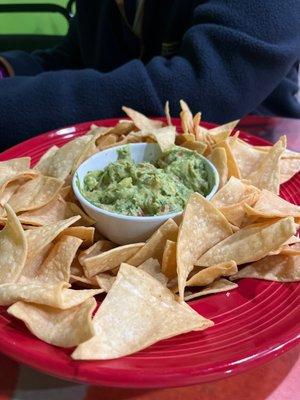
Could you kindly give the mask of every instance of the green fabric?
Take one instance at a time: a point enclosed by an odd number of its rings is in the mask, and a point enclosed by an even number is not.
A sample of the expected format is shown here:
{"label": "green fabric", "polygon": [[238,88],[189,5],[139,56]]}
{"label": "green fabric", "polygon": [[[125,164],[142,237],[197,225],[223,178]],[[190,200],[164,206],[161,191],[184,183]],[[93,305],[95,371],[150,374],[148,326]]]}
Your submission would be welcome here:
{"label": "green fabric", "polygon": [[[0,34],[9,35],[15,34],[54,35],[65,35],[68,28],[68,23],[62,14],[48,12],[38,13],[29,12],[23,13],[14,12],[12,13],[0,13]],[[3,4],[55,4],[66,7],[68,0],[0,0],[0,5]]]}

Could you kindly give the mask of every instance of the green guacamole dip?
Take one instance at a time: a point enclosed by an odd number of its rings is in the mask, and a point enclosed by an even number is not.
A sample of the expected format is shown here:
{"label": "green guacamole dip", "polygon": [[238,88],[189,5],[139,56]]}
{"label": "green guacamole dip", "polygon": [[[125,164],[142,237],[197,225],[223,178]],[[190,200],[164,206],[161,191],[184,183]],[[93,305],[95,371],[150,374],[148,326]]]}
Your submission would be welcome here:
{"label": "green guacamole dip", "polygon": [[197,152],[175,146],[161,155],[159,159],[154,164],[146,162],[135,164],[131,157],[129,147],[123,147],[118,152],[118,160],[108,165],[102,170],[88,172],[84,179],[83,187],[80,188],[82,194],[91,203],[103,209],[121,214],[135,216],[151,216],[180,211],[184,208],[190,194],[194,192],[198,192],[205,196],[209,193],[210,189],[207,172],[203,160]]}

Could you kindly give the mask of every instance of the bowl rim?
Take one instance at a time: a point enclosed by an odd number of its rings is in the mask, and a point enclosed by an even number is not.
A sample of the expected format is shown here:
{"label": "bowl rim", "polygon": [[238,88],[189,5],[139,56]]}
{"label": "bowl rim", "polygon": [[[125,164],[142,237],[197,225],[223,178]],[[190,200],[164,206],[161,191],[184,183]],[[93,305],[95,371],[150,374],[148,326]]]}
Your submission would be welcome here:
{"label": "bowl rim", "polygon": [[[120,148],[130,146],[145,147],[152,144],[159,145],[156,143],[131,143],[118,146],[114,146],[97,152],[87,159],[78,167],[74,173],[72,180],[72,187],[74,192],[77,199],[87,207],[91,209],[97,213],[100,213],[110,217],[122,219],[130,221],[144,221],[142,222],[151,221],[158,221],[165,220],[176,217],[182,214],[184,210],[176,212],[159,215],[149,216],[136,216],[126,215],[106,210],[93,204],[84,197],[80,191],[77,185],[78,175],[78,171],[84,166],[90,163],[92,159],[98,158],[101,153],[106,152],[113,151],[117,148]],[[205,198],[209,200],[212,198],[217,191],[219,186],[219,176],[218,172],[216,168],[212,163],[212,162],[202,155],[198,154],[204,161],[209,167],[212,171],[215,178],[215,183],[212,188],[212,189]]]}

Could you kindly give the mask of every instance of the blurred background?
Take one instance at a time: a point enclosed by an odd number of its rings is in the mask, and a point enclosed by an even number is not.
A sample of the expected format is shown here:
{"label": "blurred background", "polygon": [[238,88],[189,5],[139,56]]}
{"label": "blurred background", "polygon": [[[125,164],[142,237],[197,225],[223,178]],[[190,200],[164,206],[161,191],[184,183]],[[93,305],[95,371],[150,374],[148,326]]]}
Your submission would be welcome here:
{"label": "blurred background", "polygon": [[1,51],[11,50],[15,49],[20,50],[31,51],[35,49],[48,48],[58,43],[62,36],[66,35],[70,18],[75,14],[75,0],[0,0],[0,47]]}

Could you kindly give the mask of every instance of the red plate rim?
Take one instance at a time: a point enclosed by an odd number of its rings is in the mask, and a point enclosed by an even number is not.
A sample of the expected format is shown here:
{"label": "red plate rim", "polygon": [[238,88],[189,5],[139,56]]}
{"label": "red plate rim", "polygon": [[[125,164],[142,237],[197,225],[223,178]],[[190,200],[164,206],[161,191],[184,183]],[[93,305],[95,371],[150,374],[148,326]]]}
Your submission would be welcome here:
{"label": "red plate rim", "polygon": [[[242,350],[245,344],[244,333],[236,318],[243,315],[250,333],[255,331],[255,321],[249,320],[247,306],[259,319],[259,313],[252,299],[247,301],[236,291],[239,313],[235,314],[225,307],[220,314],[216,314],[217,323],[213,329],[217,328],[221,333],[215,337],[221,344],[220,353],[225,351],[225,359],[221,361],[214,361],[199,365],[192,362],[188,365],[181,362],[186,359],[184,346],[187,342],[191,352],[195,345],[201,346],[201,340],[208,341],[210,332],[204,331],[199,342],[197,331],[162,341],[135,355],[115,360],[103,361],[80,362],[71,360],[69,355],[72,351],[62,349],[46,344],[30,334],[20,321],[13,319],[6,313],[5,308],[0,307],[0,351],[14,359],[46,373],[69,380],[92,384],[131,388],[168,387],[189,385],[224,378],[259,365],[288,350],[300,342],[300,309],[296,305],[299,298],[300,288],[298,284],[284,284],[246,279],[240,282],[241,292],[249,293],[259,292],[255,300],[262,302],[271,299],[275,308],[271,310],[265,306],[272,327],[278,327],[278,335],[268,337],[256,347],[256,351]],[[73,137],[85,133],[92,123],[113,126],[119,119],[114,118],[83,123],[61,129],[48,132],[25,141],[1,153],[0,161],[30,153],[43,144],[43,152],[55,141],[59,144],[64,143]],[[191,306],[196,309],[206,308],[212,314],[216,312],[215,307],[233,297],[232,292],[221,293],[190,302]],[[222,343],[227,343],[230,332],[222,331],[222,325],[226,324],[226,316],[231,320],[237,335],[242,338],[238,344],[241,348],[240,352],[226,358],[226,352],[222,347]],[[290,201],[300,202],[299,188],[295,199],[293,193],[289,196],[289,186],[292,192],[299,187],[300,177],[299,174],[287,184],[283,185],[283,195],[289,197]],[[270,142],[241,131],[241,138],[257,145],[269,145]],[[286,315],[276,299],[290,298],[291,307]],[[191,355],[192,359],[197,359],[197,346]],[[253,340],[253,347],[258,333],[253,334],[253,338],[248,337],[248,341]],[[286,330],[279,330],[283,319],[285,322]],[[214,353],[207,349],[204,351],[212,357]],[[202,123],[207,127],[212,127],[216,124]],[[173,119],[174,124],[179,126],[179,119]],[[172,345],[180,348],[173,353]],[[267,331],[270,327],[265,327],[263,320],[261,326]],[[233,337],[232,348],[237,347]],[[281,319],[276,320],[276,312]],[[210,317],[207,313],[203,312],[205,316]]]}

